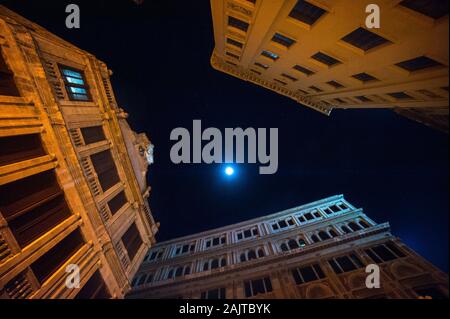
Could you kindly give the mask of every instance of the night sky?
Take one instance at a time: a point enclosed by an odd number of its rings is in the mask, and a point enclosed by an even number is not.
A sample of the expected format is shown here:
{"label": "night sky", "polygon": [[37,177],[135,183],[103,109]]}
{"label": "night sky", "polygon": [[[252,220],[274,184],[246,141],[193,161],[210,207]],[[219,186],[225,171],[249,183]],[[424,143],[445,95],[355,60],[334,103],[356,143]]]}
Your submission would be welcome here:
{"label": "night sky", "polygon": [[[334,110],[330,118],[266,89],[213,70],[209,62],[214,43],[209,0],[179,1],[147,0],[139,7],[131,1],[35,1],[15,0],[0,2],[11,9],[103,60],[114,72],[112,81],[118,104],[128,112],[130,125],[138,132],[145,132],[155,146],[155,164],[150,167],[148,181],[152,188],[150,203],[154,216],[162,224],[156,240],[161,241],[265,215],[341,193],[357,207],[363,207],[367,215],[378,222],[390,221],[393,232],[411,247],[443,270],[448,272],[448,135],[401,117],[388,110]],[[193,119],[201,119],[203,127],[279,128],[279,169],[275,175],[258,175],[259,164],[235,165],[236,175],[229,179],[223,175],[224,165],[189,164],[175,165],[170,160],[169,153],[173,143],[169,138],[171,130],[177,127],[184,127],[192,131]],[[81,29],[65,29],[65,5],[76,2],[81,7]]]}

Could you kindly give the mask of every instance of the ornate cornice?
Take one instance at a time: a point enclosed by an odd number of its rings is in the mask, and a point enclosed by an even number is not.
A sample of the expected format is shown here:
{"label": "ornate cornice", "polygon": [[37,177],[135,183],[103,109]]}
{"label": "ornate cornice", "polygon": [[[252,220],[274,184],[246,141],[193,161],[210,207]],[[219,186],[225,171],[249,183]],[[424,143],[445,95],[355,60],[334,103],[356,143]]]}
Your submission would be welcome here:
{"label": "ornate cornice", "polygon": [[223,59],[214,51],[211,57],[211,66],[215,69],[241,79],[258,85],[295,100],[298,103],[320,112],[326,115],[330,115],[332,108],[324,103],[311,100],[308,96],[302,96],[300,92],[283,87],[273,81],[269,81],[261,78],[257,75],[248,70],[245,69],[238,65],[234,66],[228,63]]}

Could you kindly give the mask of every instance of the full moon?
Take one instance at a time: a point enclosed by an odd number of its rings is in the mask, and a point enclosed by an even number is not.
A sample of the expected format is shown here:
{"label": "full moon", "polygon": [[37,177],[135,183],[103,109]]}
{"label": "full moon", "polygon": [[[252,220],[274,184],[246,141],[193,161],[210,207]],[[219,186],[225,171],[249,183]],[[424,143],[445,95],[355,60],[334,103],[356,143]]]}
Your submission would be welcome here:
{"label": "full moon", "polygon": [[234,170],[233,168],[228,166],[229,167],[226,167],[225,171],[226,175],[230,176],[234,174]]}

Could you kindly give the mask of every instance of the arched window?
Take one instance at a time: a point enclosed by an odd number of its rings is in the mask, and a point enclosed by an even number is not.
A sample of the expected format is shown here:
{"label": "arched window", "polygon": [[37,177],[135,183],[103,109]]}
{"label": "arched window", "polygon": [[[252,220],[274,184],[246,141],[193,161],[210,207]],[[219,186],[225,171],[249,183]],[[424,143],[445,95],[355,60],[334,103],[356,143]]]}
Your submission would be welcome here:
{"label": "arched window", "polygon": [[225,257],[224,256],[221,260],[220,266],[223,267],[225,267],[227,265],[227,261]]}
{"label": "arched window", "polygon": [[348,225],[353,231],[357,231],[361,230],[361,227],[355,223],[354,222],[350,222]]}
{"label": "arched window", "polygon": [[364,229],[365,227],[365,229],[370,227],[370,226],[366,221],[362,220],[360,220],[359,223]]}
{"label": "arched window", "polygon": [[259,249],[258,252],[258,258],[261,258],[265,256],[265,253],[263,249]]}
{"label": "arched window", "polygon": [[256,254],[254,250],[249,250],[248,255],[248,260],[252,260],[257,258]]}
{"label": "arched window", "polygon": [[302,247],[306,246],[306,241],[302,238],[301,238],[297,241],[299,242],[299,246]]}
{"label": "arched window", "polygon": [[173,278],[174,272],[174,271],[175,270],[171,269],[168,274],[167,278],[169,279]]}
{"label": "arched window", "polygon": [[336,237],[339,235],[332,229],[331,230],[330,228],[329,233],[332,237]]}
{"label": "arched window", "polygon": [[205,271],[209,270],[209,262],[205,262],[203,266],[203,271]]}
{"label": "arched window", "polygon": [[245,262],[247,259],[245,253],[242,253],[240,256],[240,260],[241,262]]}
{"label": "arched window", "polygon": [[190,267],[188,266],[186,266],[184,270],[184,275],[189,275],[191,271]]}
{"label": "arched window", "polygon": [[282,245],[281,243],[280,249],[284,252],[290,251],[289,250],[288,246],[284,243]]}
{"label": "arched window", "polygon": [[343,232],[347,234],[351,232],[349,228],[345,226],[342,226],[341,228]]}
{"label": "arched window", "polygon": [[318,234],[321,240],[327,240],[331,238],[325,231],[320,231],[319,234]]}
{"label": "arched window", "polygon": [[314,243],[320,242],[320,240],[316,235],[312,235],[312,237],[311,238]]}
{"label": "arched window", "polygon": [[219,261],[218,259],[214,259],[211,264],[211,269],[215,269],[219,268]]}
{"label": "arched window", "polygon": [[178,267],[176,270],[175,275],[175,277],[179,277],[180,276],[183,274],[183,269],[182,267]]}
{"label": "arched window", "polygon": [[288,244],[290,249],[293,250],[291,249],[295,249],[299,248],[297,241],[296,241],[292,239],[290,240],[289,240]]}

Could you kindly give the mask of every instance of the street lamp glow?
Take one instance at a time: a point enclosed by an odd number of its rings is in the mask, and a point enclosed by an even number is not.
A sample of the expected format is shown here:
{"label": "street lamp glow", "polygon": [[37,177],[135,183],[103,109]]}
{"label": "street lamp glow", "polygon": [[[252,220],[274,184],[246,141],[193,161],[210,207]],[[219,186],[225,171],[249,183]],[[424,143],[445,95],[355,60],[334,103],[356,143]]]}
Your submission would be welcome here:
{"label": "street lamp glow", "polygon": [[234,174],[234,169],[232,167],[228,166],[227,168],[226,166],[225,173],[226,175],[230,176]]}

